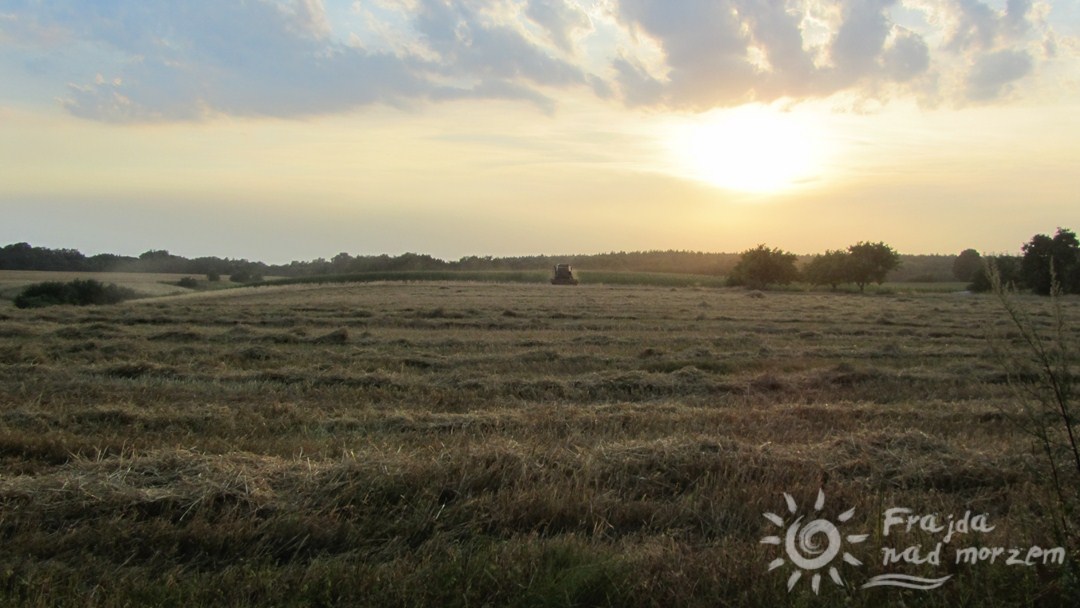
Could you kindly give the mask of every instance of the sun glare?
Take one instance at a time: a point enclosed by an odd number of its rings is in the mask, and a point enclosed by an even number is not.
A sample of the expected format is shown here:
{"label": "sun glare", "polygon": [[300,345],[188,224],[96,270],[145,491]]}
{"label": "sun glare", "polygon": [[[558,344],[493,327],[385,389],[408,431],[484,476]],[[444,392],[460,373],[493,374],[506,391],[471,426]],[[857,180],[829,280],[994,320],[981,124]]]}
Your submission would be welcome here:
{"label": "sun glare", "polygon": [[777,193],[794,189],[819,177],[826,154],[824,139],[806,117],[755,104],[728,110],[707,113],[671,128],[670,146],[676,173],[720,188],[752,193]]}

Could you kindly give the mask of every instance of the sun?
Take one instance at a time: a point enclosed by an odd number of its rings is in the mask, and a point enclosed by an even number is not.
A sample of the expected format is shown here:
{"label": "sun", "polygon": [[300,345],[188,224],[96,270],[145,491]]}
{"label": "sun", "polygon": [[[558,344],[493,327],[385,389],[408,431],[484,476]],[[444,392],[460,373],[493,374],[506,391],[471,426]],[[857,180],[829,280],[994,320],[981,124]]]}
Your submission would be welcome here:
{"label": "sun", "polygon": [[673,125],[669,130],[669,146],[675,171],[687,177],[724,189],[757,194],[778,193],[795,189],[819,178],[827,152],[826,138],[807,116],[791,111],[787,112],[759,104],[749,104],[734,109],[714,111]]}
{"label": "sun", "polygon": [[[810,586],[816,595],[819,590],[822,576],[819,571],[827,566],[830,579],[836,584],[842,586],[843,580],[837,568],[828,564],[841,553],[843,543],[837,526],[826,519],[819,518],[804,524],[805,515],[799,515],[788,525],[784,536],[767,536],[761,539],[761,544],[784,545],[786,554],[795,568],[788,579],[787,586],[789,593],[806,572],[813,572]],[[779,528],[785,528],[785,518],[767,511],[763,516]],[[794,499],[790,494],[784,493],[789,513],[795,517],[798,513],[798,508]],[[844,536],[843,540],[851,544],[863,543],[869,536],[865,534]],[[825,493],[820,489],[813,509],[816,514],[824,508]],[[844,550],[841,559],[852,566],[861,566],[862,562]],[[772,571],[787,564],[785,558],[781,557],[770,562],[768,569]],[[837,516],[839,523],[845,523],[853,516],[855,509],[853,508]]]}

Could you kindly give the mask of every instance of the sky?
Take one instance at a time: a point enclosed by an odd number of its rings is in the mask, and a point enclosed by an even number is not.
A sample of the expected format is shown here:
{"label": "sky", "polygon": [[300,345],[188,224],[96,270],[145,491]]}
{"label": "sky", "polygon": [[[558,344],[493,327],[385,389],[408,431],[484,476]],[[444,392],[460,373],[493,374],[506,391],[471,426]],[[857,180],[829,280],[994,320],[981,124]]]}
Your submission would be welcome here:
{"label": "sky", "polygon": [[762,243],[804,255],[867,241],[885,241],[903,254],[954,254],[970,246],[986,253],[1014,253],[1035,234],[1080,227],[1080,0],[185,0],[0,0],[0,242],[134,255],[155,248],[190,257],[213,255],[278,263],[347,254],[424,253],[451,260],[468,255],[525,255],[666,249],[738,252]]}

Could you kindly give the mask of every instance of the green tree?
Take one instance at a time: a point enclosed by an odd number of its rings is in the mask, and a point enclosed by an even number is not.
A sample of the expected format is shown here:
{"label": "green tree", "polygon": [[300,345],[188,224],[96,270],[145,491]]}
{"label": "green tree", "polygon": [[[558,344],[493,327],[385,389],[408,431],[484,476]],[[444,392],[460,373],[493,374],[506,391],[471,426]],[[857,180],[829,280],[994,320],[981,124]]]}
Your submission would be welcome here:
{"label": "green tree", "polygon": [[834,290],[841,284],[851,281],[849,271],[850,255],[847,251],[839,250],[830,250],[823,254],[815,256],[806,266],[803,270],[803,277],[813,285],[829,285]]}
{"label": "green tree", "polygon": [[974,280],[975,274],[981,270],[982,266],[982,261],[981,256],[977,250],[968,248],[961,252],[954,260],[952,269],[953,275],[958,281],[970,281]]}
{"label": "green tree", "polygon": [[728,285],[743,285],[748,287],[762,289],[772,284],[788,284],[800,277],[796,267],[797,255],[774,248],[770,249],[762,243],[755,248],[743,252],[728,278]]}
{"label": "green tree", "polygon": [[1075,233],[1068,229],[1058,228],[1053,238],[1043,234],[1036,235],[1027,243],[1022,246],[1023,256],[1021,261],[1020,272],[1022,281],[1036,293],[1044,295],[1050,295],[1055,275],[1064,293],[1080,293],[1080,244]]}
{"label": "green tree", "polygon": [[860,242],[847,248],[850,255],[848,267],[850,281],[858,285],[861,293],[866,285],[872,282],[879,284],[883,283],[888,273],[900,266],[900,257],[898,253],[883,242],[874,243]]}

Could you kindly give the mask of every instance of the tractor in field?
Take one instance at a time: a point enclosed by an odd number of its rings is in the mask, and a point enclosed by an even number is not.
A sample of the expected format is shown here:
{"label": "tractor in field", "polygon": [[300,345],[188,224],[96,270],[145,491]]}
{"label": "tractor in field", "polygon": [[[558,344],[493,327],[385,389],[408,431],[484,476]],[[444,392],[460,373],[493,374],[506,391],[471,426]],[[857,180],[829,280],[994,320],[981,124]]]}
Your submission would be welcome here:
{"label": "tractor in field", "polygon": [[554,274],[550,281],[554,285],[577,285],[578,281],[573,275],[573,270],[571,265],[567,264],[559,264],[554,266]]}

